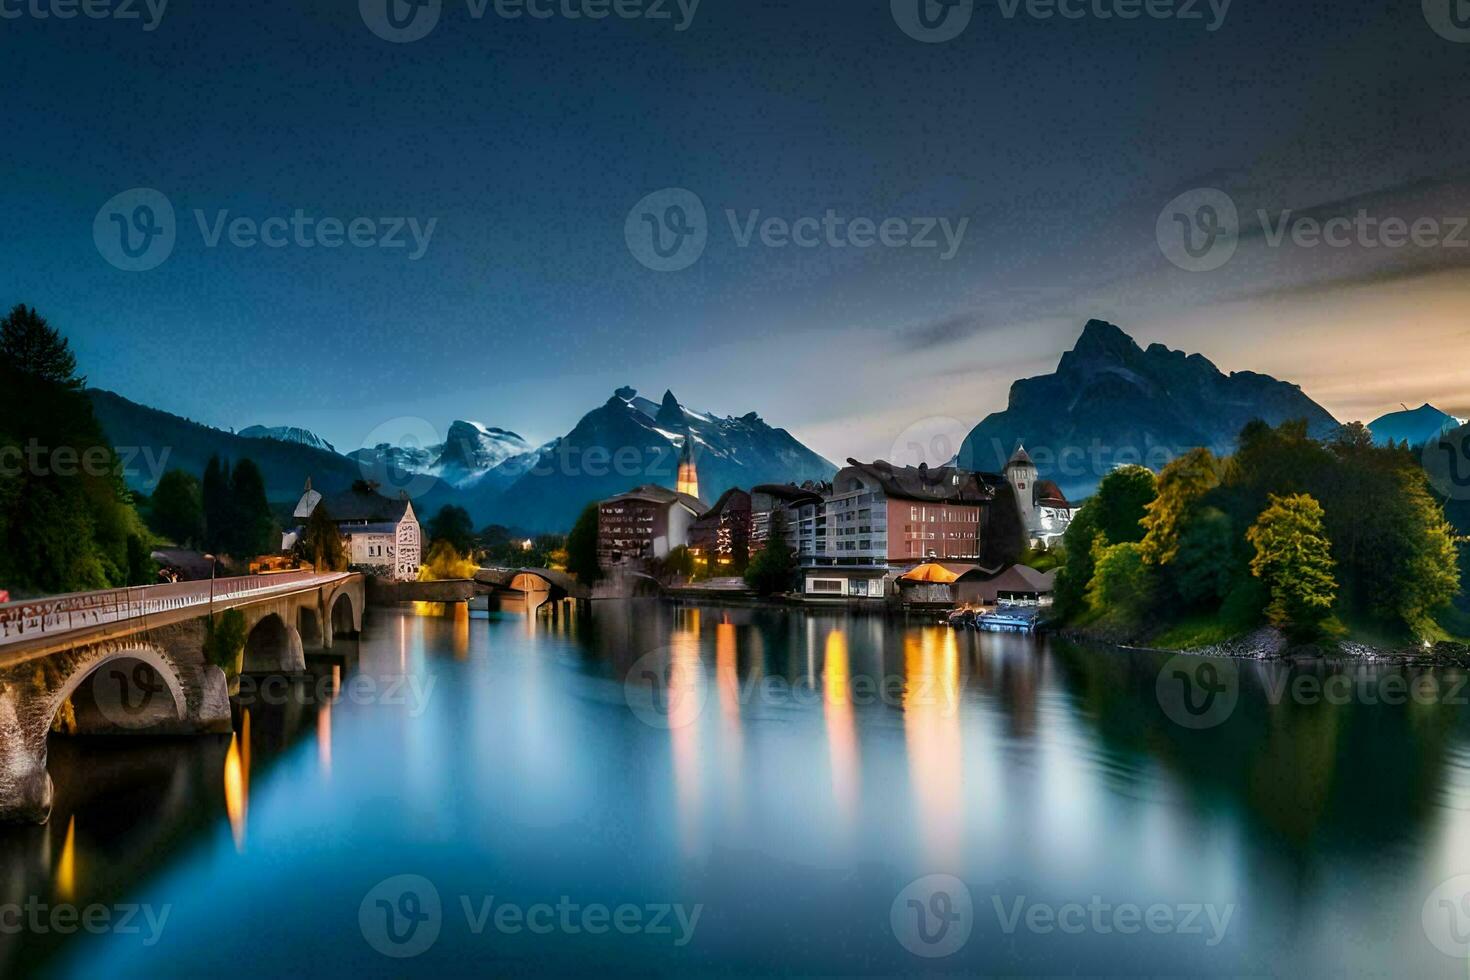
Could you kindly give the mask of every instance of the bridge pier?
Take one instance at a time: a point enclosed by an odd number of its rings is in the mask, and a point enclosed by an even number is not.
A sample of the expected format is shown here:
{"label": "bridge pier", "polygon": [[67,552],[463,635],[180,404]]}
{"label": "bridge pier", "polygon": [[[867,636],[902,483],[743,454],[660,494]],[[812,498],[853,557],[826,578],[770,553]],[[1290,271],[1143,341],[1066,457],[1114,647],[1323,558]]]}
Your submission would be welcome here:
{"label": "bridge pier", "polygon": [[0,691],[0,823],[44,824],[49,818],[52,805],[53,787],[46,765],[45,733],[38,738],[22,723],[16,690],[13,685],[2,685]]}

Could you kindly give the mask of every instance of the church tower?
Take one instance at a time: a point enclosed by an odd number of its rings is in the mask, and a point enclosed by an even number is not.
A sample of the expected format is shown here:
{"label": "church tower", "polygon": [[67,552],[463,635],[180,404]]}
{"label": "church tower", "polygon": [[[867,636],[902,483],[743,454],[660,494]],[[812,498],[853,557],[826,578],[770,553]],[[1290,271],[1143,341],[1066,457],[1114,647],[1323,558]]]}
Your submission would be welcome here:
{"label": "church tower", "polygon": [[1037,527],[1036,499],[1036,483],[1039,471],[1021,444],[1016,450],[1005,466],[1004,476],[1013,487],[1022,519],[1028,535]]}
{"label": "church tower", "polygon": [[680,492],[699,499],[699,490],[697,470],[692,456],[693,436],[686,431],[677,473],[677,480],[676,489]]}

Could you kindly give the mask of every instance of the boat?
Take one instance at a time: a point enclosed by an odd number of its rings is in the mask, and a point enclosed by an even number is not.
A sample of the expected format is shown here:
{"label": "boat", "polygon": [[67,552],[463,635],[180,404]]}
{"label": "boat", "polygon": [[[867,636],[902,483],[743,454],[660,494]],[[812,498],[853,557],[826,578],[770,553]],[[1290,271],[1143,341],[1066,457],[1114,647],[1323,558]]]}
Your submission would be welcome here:
{"label": "boat", "polygon": [[998,607],[993,611],[981,614],[975,619],[977,628],[988,631],[1009,632],[1034,632],[1039,618],[1039,610],[1033,607]]}

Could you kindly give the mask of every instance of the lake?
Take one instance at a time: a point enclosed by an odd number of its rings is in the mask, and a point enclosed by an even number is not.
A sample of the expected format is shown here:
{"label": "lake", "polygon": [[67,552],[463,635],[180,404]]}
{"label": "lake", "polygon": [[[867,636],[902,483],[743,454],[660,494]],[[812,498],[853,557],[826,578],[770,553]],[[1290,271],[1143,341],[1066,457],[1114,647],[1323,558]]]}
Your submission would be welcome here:
{"label": "lake", "polygon": [[1469,935],[1470,730],[1460,672],[1385,667],[1364,671],[1210,661],[1206,673],[1229,697],[1179,706],[1169,657],[840,613],[682,606],[638,600],[595,604],[591,619],[556,622],[433,607],[370,610],[355,654],[302,683],[248,684],[235,738],[51,743],[57,806],[49,827],[0,829],[0,973],[122,977],[307,975],[317,977],[557,974],[1187,974],[1465,976]]}

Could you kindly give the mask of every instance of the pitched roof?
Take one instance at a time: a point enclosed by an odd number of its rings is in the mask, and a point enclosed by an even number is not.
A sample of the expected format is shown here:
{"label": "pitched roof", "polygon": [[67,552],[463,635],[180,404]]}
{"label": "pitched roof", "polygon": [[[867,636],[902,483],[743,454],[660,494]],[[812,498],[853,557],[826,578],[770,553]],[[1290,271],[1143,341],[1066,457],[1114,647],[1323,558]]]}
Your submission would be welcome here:
{"label": "pitched roof", "polygon": [[951,466],[928,467],[924,463],[917,467],[896,467],[883,459],[867,464],[848,458],[848,464],[878,482],[888,497],[930,502],[971,503],[987,503],[994,499],[996,484],[1003,482],[998,476],[966,470]]}
{"label": "pitched roof", "polygon": [[1013,466],[1023,465],[1034,466],[1035,464],[1025,450],[1023,445],[1018,443],[1017,448],[1006,464],[1007,469]]}
{"label": "pitched roof", "polygon": [[665,505],[680,503],[697,515],[701,515],[709,509],[708,505],[698,498],[688,494],[679,492],[654,484],[646,484],[617,495],[603,502],[622,500],[638,500]]}
{"label": "pitched roof", "polygon": [[351,521],[384,522],[398,523],[403,519],[410,505],[408,498],[392,499],[373,492],[366,493],[350,489],[321,499],[331,519],[338,522]]}
{"label": "pitched roof", "polygon": [[1070,508],[1070,504],[1064,494],[1055,482],[1048,480],[1038,480],[1035,485],[1035,498],[1036,502],[1044,505],[1063,508]]}
{"label": "pitched roof", "polygon": [[898,578],[901,581],[914,582],[950,583],[966,578],[983,578],[989,571],[981,566],[971,563],[945,562],[927,562],[916,566]]}
{"label": "pitched roof", "polygon": [[812,489],[789,483],[787,484],[761,484],[752,488],[751,494],[763,494],[778,498],[788,502],[817,502],[822,499],[820,493]]}
{"label": "pitched roof", "polygon": [[985,582],[992,591],[1048,593],[1052,591],[1056,574],[1055,570],[1043,572],[1022,564],[1015,564]]}

